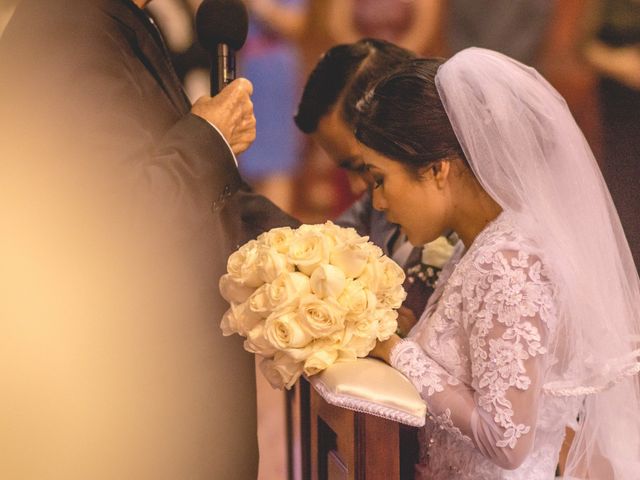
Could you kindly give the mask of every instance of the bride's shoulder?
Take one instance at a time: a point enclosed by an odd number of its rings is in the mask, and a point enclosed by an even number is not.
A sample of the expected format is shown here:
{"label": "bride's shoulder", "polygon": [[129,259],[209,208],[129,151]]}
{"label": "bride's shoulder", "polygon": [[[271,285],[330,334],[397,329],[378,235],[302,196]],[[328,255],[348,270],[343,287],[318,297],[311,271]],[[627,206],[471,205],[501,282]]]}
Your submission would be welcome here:
{"label": "bride's shoulder", "polygon": [[486,272],[488,266],[505,272],[516,269],[527,270],[531,269],[546,277],[544,257],[535,240],[526,235],[514,215],[504,212],[492,222],[478,236],[469,251],[469,260],[478,269]]}

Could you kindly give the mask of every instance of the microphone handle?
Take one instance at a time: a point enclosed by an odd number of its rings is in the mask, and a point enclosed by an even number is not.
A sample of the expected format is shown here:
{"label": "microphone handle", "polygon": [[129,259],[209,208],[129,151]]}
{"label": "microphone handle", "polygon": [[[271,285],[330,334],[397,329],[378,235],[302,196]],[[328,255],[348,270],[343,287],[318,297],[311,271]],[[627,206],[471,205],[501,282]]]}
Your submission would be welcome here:
{"label": "microphone handle", "polygon": [[225,44],[218,44],[215,58],[211,58],[211,96],[213,96],[220,92],[223,88],[236,78],[236,72],[235,51]]}

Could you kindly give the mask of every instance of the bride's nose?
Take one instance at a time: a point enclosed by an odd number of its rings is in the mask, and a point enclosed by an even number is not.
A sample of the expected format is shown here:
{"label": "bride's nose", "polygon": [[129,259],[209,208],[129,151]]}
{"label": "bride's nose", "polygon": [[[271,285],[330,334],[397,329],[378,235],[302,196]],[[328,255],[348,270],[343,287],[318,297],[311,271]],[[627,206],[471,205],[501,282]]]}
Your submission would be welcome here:
{"label": "bride's nose", "polygon": [[382,212],[386,211],[388,206],[386,201],[379,188],[374,188],[372,191],[372,202],[374,209]]}

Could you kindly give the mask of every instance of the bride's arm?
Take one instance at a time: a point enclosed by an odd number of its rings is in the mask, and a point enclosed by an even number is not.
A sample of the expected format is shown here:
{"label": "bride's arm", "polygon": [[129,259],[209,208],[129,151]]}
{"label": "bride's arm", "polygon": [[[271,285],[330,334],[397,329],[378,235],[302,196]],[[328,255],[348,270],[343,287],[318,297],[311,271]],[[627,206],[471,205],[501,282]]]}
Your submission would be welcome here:
{"label": "bride's arm", "polygon": [[480,452],[502,468],[516,469],[524,460],[532,447],[544,368],[548,310],[551,303],[551,289],[547,281],[540,275],[540,261],[532,256],[525,260],[514,255],[498,252],[504,271],[497,278],[494,271],[481,302],[477,317],[471,320],[468,336],[472,379],[471,385],[466,385],[443,369],[437,362],[430,358],[415,341],[395,338],[385,345],[380,345],[373,353],[385,359],[409,378],[425,399],[431,419],[452,432],[473,443]]}

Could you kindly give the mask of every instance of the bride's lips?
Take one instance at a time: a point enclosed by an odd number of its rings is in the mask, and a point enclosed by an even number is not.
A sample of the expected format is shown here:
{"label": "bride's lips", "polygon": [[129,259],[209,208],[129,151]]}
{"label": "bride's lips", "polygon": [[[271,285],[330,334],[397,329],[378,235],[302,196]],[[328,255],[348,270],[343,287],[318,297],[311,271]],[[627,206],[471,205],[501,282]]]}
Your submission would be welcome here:
{"label": "bride's lips", "polygon": [[397,226],[402,232],[406,234],[405,228],[400,224],[395,221],[393,217],[392,217],[387,214],[386,216],[386,220],[390,223],[391,223]]}

